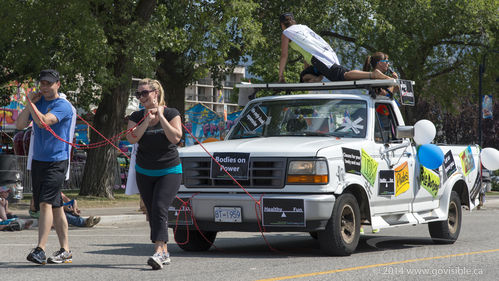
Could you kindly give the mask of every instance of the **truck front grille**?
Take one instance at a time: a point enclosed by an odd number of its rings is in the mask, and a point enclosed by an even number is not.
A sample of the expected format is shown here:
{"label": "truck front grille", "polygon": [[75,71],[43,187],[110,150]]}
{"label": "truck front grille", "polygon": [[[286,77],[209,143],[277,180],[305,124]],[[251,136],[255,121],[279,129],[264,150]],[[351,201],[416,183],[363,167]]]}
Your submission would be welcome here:
{"label": "truck front grille", "polygon": [[[256,158],[250,158],[249,171],[249,178],[246,180],[237,180],[244,188],[271,188],[275,189],[279,188],[283,188],[284,184],[286,164],[286,158]],[[188,188],[240,188],[232,179],[210,179],[211,158],[182,158],[183,174],[183,184]]]}

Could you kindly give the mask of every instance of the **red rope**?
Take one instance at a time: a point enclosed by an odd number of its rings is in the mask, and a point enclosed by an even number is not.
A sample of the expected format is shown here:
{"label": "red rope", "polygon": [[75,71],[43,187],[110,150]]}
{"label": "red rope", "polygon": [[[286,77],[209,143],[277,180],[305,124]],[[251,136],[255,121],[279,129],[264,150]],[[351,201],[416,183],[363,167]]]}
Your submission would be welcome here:
{"label": "red rope", "polygon": [[[121,137],[123,134],[127,134],[131,132],[146,118],[148,114],[145,114],[143,118],[132,128],[122,131],[117,135],[108,139],[104,136],[96,129],[80,116],[77,114],[78,118],[103,138],[104,140],[99,142],[87,145],[80,145],[64,140],[53,131],[47,124],[43,122],[39,115],[36,113],[39,120],[43,127],[52,134],[55,138],[76,148],[82,148],[91,149],[100,147],[105,145],[110,144],[126,157],[129,159],[131,158],[115,145],[111,142]],[[262,213],[261,208],[261,201],[263,194],[260,196],[260,200],[256,200],[224,167],[213,156],[201,143],[183,123],[182,126],[195,140],[203,149],[228,176],[255,202],[255,210],[258,226],[264,240],[269,248],[270,249],[277,252],[277,250],[272,247],[264,235],[265,229],[261,222]],[[194,215],[193,209],[190,201],[199,193],[195,193],[189,200],[184,201],[176,195],[176,198],[182,202],[181,207],[184,207],[184,217],[187,222],[187,208],[189,208],[191,219],[196,229],[207,242],[216,249],[218,249],[202,232],[198,225]],[[186,228],[187,234],[186,241],[180,243],[175,239],[176,243],[183,246],[189,242],[189,225],[187,224]],[[176,224],[174,232],[174,237],[177,231],[180,212],[176,219]],[[32,103],[27,95],[28,102]]]}
{"label": "red rope", "polygon": [[203,145],[199,141],[192,133],[184,124],[182,124],[183,128],[188,132],[203,149],[215,162],[215,163],[219,165],[219,167],[223,169],[223,170],[245,193],[254,200],[256,204],[260,205],[260,202],[255,199],[237,180],[233,178],[231,174],[225,169],[223,165],[221,165]]}
{"label": "red rope", "polygon": [[[261,222],[262,214],[261,203],[262,197],[265,195],[261,193],[260,200],[256,200],[237,180],[233,178],[231,174],[225,169],[199,141],[186,126],[182,124],[183,127],[205,151],[224,171],[240,188],[244,190],[247,195],[252,198],[255,203],[255,212],[258,226],[261,234],[266,244],[270,250],[276,252],[280,252],[271,246],[264,234],[265,228]],[[195,218],[191,202],[195,195],[199,193],[195,193],[190,199],[185,202],[177,196],[180,201],[187,206],[187,202],[190,207],[191,213],[191,218],[195,227],[204,239],[209,243],[215,248],[218,249],[209,239],[207,239],[200,229]],[[187,240],[180,245],[188,244],[189,238],[189,234],[187,235]],[[178,227],[178,220],[179,214],[176,221],[175,232]],[[186,229],[187,233],[189,233],[189,226],[187,225]],[[187,216],[186,212],[184,217]],[[184,213],[186,211],[184,208]]]}
{"label": "red rope", "polygon": [[[131,132],[146,118],[149,113],[145,114],[143,118],[133,127],[124,131],[113,137],[109,139],[104,136],[96,129],[80,116],[77,114],[78,118],[84,122],[87,125],[104,139],[103,141],[87,145],[79,145],[75,143],[69,142],[63,139],[53,131],[51,127],[44,122],[42,120],[39,115],[35,112],[43,128],[50,132],[55,138],[65,143],[70,145],[74,148],[77,149],[81,147],[90,149],[97,148],[108,144],[105,143],[109,143],[128,159],[130,159],[130,157],[115,145],[111,140],[115,141],[116,139],[120,138],[123,134]],[[27,94],[26,96],[28,101],[33,105]]]}

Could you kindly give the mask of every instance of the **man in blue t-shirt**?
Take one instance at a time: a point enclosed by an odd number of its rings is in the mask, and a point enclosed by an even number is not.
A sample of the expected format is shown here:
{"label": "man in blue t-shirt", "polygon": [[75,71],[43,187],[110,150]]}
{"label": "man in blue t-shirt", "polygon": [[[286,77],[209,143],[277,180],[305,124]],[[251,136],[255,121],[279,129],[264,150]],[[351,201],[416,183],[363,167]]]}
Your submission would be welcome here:
{"label": "man in blue t-shirt", "polygon": [[[71,125],[73,114],[72,105],[65,99],[61,97],[58,91],[60,87],[59,73],[51,69],[41,71],[39,78],[39,86],[40,92],[27,94],[29,99],[25,108],[18,117],[16,124],[17,129],[22,130],[33,120],[34,139],[32,139],[33,150],[31,168],[34,204],[36,208],[40,210],[38,244],[36,248],[31,251],[27,257],[29,261],[39,264],[52,263],[72,263],[72,253],[69,249],[68,240],[68,223],[62,206],[61,189],[68,167],[70,147],[67,143],[59,140],[45,128],[48,124],[55,134],[70,143]],[[56,229],[61,249],[47,259],[45,253],[45,248],[52,223]]]}

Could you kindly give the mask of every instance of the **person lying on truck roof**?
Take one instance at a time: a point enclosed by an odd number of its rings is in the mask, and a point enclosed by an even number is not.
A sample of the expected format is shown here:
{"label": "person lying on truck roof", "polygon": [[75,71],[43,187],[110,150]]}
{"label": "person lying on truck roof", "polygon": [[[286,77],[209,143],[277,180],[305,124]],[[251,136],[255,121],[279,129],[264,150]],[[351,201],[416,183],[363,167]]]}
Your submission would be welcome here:
{"label": "person lying on truck roof", "polygon": [[[305,25],[297,24],[292,13],[286,13],[281,15],[279,19],[283,32],[281,36],[281,54],[279,68],[279,82],[285,82],[284,72],[288,56],[288,46],[297,51],[304,57],[307,64],[313,68],[307,68],[300,76],[300,80],[304,82],[307,78],[310,78],[311,72],[318,77],[322,75],[331,81],[357,80],[362,79],[390,79],[391,77],[385,75],[377,69],[371,72],[356,70],[349,70],[342,66],[340,64],[336,54],[329,44],[321,37]],[[308,80],[308,82],[318,82]]]}
{"label": "person lying on truck roof", "polygon": [[[378,70],[388,76],[392,76],[389,78],[398,79],[398,75],[390,66],[389,55],[379,51],[367,56],[363,67],[363,71],[373,71]],[[398,86],[391,86],[393,87],[381,88],[377,88],[376,91],[378,95],[382,95],[384,96],[388,94],[392,95]]]}

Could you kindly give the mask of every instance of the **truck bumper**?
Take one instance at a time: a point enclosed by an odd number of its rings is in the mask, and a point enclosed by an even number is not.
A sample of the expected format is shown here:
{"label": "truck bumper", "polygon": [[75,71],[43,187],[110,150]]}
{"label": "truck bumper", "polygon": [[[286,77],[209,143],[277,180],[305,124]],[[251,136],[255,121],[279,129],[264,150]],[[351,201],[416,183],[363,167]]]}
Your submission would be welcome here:
{"label": "truck bumper", "polygon": [[[178,207],[170,207],[169,216],[169,226],[173,228],[177,227],[195,229],[195,225],[205,231],[260,231],[261,227],[258,225],[264,225],[265,231],[284,231],[295,232],[299,231],[306,232],[323,230],[328,221],[331,216],[335,200],[334,194],[302,194],[298,195],[284,194],[252,194],[253,198],[260,201],[260,205],[256,204],[254,200],[246,194],[207,194],[179,193],[177,196],[183,201],[190,201],[190,205],[194,220],[186,219],[191,215],[180,210]],[[272,206],[278,208],[281,203],[283,209],[289,208],[288,202],[293,202],[303,206],[303,212],[298,215],[303,218],[303,222],[295,225],[291,224],[269,224],[270,219],[262,221],[262,217],[267,217],[264,211],[265,203],[272,201]],[[241,208],[241,222],[215,222],[215,207],[232,207]]]}

